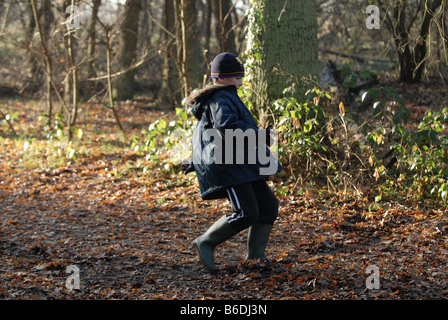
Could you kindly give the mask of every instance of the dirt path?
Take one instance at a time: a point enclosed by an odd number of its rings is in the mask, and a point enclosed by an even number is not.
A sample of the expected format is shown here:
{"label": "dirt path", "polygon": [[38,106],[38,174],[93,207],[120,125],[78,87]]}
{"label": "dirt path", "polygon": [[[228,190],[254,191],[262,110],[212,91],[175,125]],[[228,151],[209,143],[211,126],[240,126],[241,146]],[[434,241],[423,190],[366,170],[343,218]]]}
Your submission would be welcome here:
{"label": "dirt path", "polygon": [[[112,164],[116,167],[125,162],[125,157],[118,163],[106,158],[89,164],[85,163],[49,171],[36,170],[28,173],[9,175],[3,166],[0,188],[0,299],[324,299],[444,299],[448,298],[447,237],[448,216],[443,211],[426,208],[408,208],[395,204],[388,205],[367,215],[368,202],[356,201],[343,203],[297,196],[281,197],[281,212],[268,248],[272,262],[258,261],[244,262],[246,234],[242,232],[216,251],[216,260],[221,272],[213,277],[203,270],[190,246],[192,240],[230,207],[225,201],[204,202],[199,200],[194,175],[175,177],[159,168],[158,181],[110,174]],[[74,275],[69,266],[75,266],[79,272],[79,290],[76,286]],[[367,270],[379,270],[378,278]],[[368,285],[377,285],[379,289],[368,289]]]}
{"label": "dirt path", "polygon": [[[346,200],[340,195],[329,196],[319,191],[280,196],[280,212],[268,248],[270,263],[262,261],[244,261],[246,232],[239,234],[216,250],[216,262],[221,271],[217,276],[208,275],[198,262],[196,254],[190,247],[191,241],[231,207],[226,201],[205,202],[200,200],[198,187],[194,173],[187,176],[176,174],[175,170],[167,170],[161,165],[143,168],[136,165],[142,158],[131,152],[128,145],[120,149],[109,132],[115,132],[113,121],[92,116],[97,115],[105,117],[100,106],[92,107],[80,114],[80,126],[86,132],[79,147],[79,158],[70,165],[58,168],[48,164],[50,147],[43,153],[47,158],[46,162],[39,156],[25,156],[23,140],[4,138],[0,157],[0,299],[265,299],[446,299],[448,295],[448,213],[442,209],[422,204],[396,200],[371,206],[375,199],[367,195],[364,199]],[[160,115],[159,113],[123,105],[120,110],[124,125],[137,133]],[[21,133],[31,138],[41,134],[35,120],[41,112],[17,102],[14,106],[21,112],[16,121],[24,126]],[[294,190],[293,183],[280,179],[272,182],[275,190]]]}

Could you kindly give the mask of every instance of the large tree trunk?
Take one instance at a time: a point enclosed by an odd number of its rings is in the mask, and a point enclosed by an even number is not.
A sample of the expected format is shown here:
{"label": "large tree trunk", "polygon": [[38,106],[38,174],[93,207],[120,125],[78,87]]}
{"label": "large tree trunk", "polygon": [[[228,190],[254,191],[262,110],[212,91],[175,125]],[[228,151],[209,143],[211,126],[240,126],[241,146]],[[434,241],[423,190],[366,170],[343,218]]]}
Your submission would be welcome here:
{"label": "large tree trunk", "polygon": [[253,2],[249,17],[248,54],[249,58],[248,63],[252,94],[252,104],[259,114],[266,110],[268,104],[272,101],[283,96],[284,88],[292,86],[292,94],[299,100],[303,99],[304,94],[309,85],[304,79],[318,74],[318,60],[317,21],[315,4],[314,0],[288,1],[278,1],[258,0]]}
{"label": "large tree trunk", "polygon": [[[78,66],[76,61],[74,49],[75,45],[74,33],[76,29],[72,29],[68,28],[67,32],[65,34],[65,38],[67,49],[67,53],[69,65],[69,68],[66,79],[66,88],[65,92],[66,98],[71,98],[72,102],[71,108],[66,110],[67,115],[68,133],[68,137],[70,141],[73,136],[73,128],[76,123],[78,113],[79,93],[78,70]],[[77,0],[65,0],[64,3],[65,7],[71,6],[73,9],[77,4]],[[71,103],[66,100],[66,104],[67,106]],[[67,19],[71,13],[70,11],[67,15]]]}
{"label": "large tree trunk", "polygon": [[134,94],[134,71],[131,67],[137,56],[136,52],[137,48],[138,34],[138,26],[139,16],[142,6],[141,0],[127,0],[125,4],[125,10],[122,24],[121,25],[121,31],[118,58],[118,65],[121,72],[126,71],[117,78],[114,91],[114,98],[117,100],[123,100],[132,99]]}
{"label": "large tree trunk", "polygon": [[142,48],[150,46],[151,32],[152,31],[150,19],[151,11],[151,1],[147,0],[142,0],[142,12],[140,30],[140,36],[141,40],[140,45]]}
{"label": "large tree trunk", "polygon": [[204,39],[204,47],[207,52],[210,48],[211,27],[212,13],[212,0],[206,0],[205,3],[203,10],[203,16],[204,14],[202,30]]}

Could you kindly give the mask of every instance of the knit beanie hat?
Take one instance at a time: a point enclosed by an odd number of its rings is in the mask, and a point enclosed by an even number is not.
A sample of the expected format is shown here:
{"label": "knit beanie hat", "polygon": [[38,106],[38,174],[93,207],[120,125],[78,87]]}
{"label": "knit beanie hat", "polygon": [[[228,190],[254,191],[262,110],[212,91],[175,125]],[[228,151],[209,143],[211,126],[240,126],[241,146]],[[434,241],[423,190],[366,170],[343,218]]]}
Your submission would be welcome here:
{"label": "knit beanie hat", "polygon": [[231,53],[225,52],[216,56],[212,63],[211,68],[211,78],[215,78],[238,77],[243,77],[245,73],[244,72],[244,67],[242,61],[235,55]]}

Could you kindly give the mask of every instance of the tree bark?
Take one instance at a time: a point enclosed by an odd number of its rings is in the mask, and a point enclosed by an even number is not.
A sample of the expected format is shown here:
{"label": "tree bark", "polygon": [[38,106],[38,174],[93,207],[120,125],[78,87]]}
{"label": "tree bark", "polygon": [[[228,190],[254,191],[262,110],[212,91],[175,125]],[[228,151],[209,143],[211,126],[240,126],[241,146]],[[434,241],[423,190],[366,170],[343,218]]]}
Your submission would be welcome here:
{"label": "tree bark", "polygon": [[178,103],[180,104],[181,99],[177,93],[179,89],[179,82],[176,70],[176,62],[175,58],[176,46],[175,47],[176,37],[174,0],[165,0],[162,19],[162,25],[163,25],[161,37],[164,43],[164,48],[162,53],[163,57],[162,84],[157,96],[163,98],[163,103],[166,103],[172,106]]}
{"label": "tree bark", "polygon": [[176,0],[177,35],[177,63],[182,94],[182,98],[188,97],[192,89],[200,87],[201,83],[201,70],[199,62],[200,57],[199,50],[199,46],[196,17],[196,0]]}
{"label": "tree bark", "polygon": [[132,99],[134,94],[134,87],[135,83],[134,78],[134,71],[131,67],[133,62],[135,62],[137,56],[138,26],[139,16],[142,6],[141,0],[127,0],[125,4],[125,10],[121,27],[120,41],[118,57],[118,65],[121,70],[127,70],[123,75],[118,76],[115,86],[114,98],[117,100],[123,100]]}
{"label": "tree bark", "polygon": [[232,4],[231,0],[216,0],[212,2],[212,9],[214,13],[216,23],[215,28],[216,36],[218,43],[219,53],[224,52],[230,52],[235,54],[236,52],[235,35],[233,29],[232,30],[233,25],[231,17],[231,13],[234,8]]}
{"label": "tree bark", "polygon": [[314,0],[307,0],[295,1],[289,0],[278,1],[258,0],[253,2],[254,6],[250,9],[249,18],[248,53],[249,59],[247,63],[250,83],[252,92],[251,99],[253,107],[261,113],[266,110],[268,104],[273,100],[282,97],[285,87],[293,87],[291,93],[299,100],[303,99],[304,94],[309,86],[302,78],[318,75],[318,60],[317,23],[316,10]]}
{"label": "tree bark", "polygon": [[203,28],[202,28],[204,36],[204,46],[205,50],[209,51],[210,49],[211,26],[212,14],[212,0],[206,0],[205,5],[203,12],[204,17],[203,22]]}
{"label": "tree bark", "polygon": [[[68,138],[71,142],[73,135],[73,128],[76,123],[78,112],[79,95],[78,78],[78,66],[75,59],[74,44],[74,35],[73,35],[76,31],[76,29],[68,29],[66,33],[66,40],[67,52],[69,67],[66,80],[66,97],[70,97],[71,94],[72,105],[71,108],[66,110],[67,116],[68,134]],[[70,5],[73,7],[77,5],[77,0],[65,0],[64,4],[67,6]],[[68,18],[71,13],[67,13],[67,18]],[[66,103],[68,105],[71,103],[67,100]]]}
{"label": "tree bark", "polygon": [[44,1],[43,5],[44,5],[43,9],[45,21],[42,27],[40,20],[40,16],[37,10],[35,0],[30,0],[30,2],[36,27],[41,44],[42,50],[45,60],[46,89],[48,117],[48,124],[51,129],[52,123],[52,115],[53,111],[52,96],[52,83],[53,71],[52,60],[48,48],[48,44],[45,38],[44,31],[47,35],[50,27],[50,22],[51,20],[49,12],[48,14],[50,2],[48,0]]}
{"label": "tree bark", "polygon": [[[408,24],[406,17],[407,1],[395,0],[393,7],[393,20],[386,24],[393,36],[395,42],[399,64],[400,82],[407,83],[420,83],[426,61],[428,58],[427,53],[429,32],[431,23],[434,18],[434,14],[438,7],[442,4],[442,0],[426,0],[421,7],[416,9],[416,16],[421,13],[421,23],[418,29],[418,34],[415,45],[413,47],[409,36],[409,32],[413,26],[413,24],[416,20],[414,16]],[[387,13],[387,8],[382,4],[383,11]]]}
{"label": "tree bark", "polygon": [[414,74],[414,82],[420,82],[424,68],[425,62],[428,58],[427,55],[428,41],[427,41],[430,30],[430,25],[434,17],[434,13],[441,4],[443,0],[429,0],[426,6],[426,9],[423,13],[423,20],[420,28],[419,35],[420,38],[416,45],[415,50],[415,58],[416,62]]}
{"label": "tree bark", "polygon": [[[92,16],[91,16],[88,28],[88,39],[87,60],[88,58],[87,65],[87,79],[96,77],[95,66],[95,60],[96,38],[96,24],[98,17],[98,11],[101,4],[101,0],[93,0],[92,11]],[[88,96],[92,96],[94,90],[94,86],[95,86],[93,81],[86,81],[87,93]],[[86,95],[82,100],[87,100],[88,98]]]}

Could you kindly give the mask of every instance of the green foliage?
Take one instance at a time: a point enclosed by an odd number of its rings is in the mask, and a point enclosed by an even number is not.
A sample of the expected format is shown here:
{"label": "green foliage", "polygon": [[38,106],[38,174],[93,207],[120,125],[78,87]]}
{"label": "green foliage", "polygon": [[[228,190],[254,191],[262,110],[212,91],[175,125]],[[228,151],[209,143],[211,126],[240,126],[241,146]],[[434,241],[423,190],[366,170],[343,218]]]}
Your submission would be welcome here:
{"label": "green foliage", "polygon": [[193,132],[193,128],[194,122],[192,117],[188,115],[187,111],[183,108],[176,108],[176,113],[177,119],[169,122],[166,120],[167,116],[162,117],[150,124],[147,130],[144,134],[144,145],[141,145],[138,137],[134,136],[131,140],[131,146],[134,150],[142,153],[146,155],[146,159],[152,162],[161,162],[161,157],[168,154],[170,157],[167,162],[178,164],[190,156],[191,146],[190,142]]}
{"label": "green foliage", "polygon": [[[448,118],[448,108],[436,112],[428,111],[420,123],[410,124],[410,111],[404,107],[401,97],[391,88],[375,88],[368,90],[361,99],[371,98],[370,115],[361,124],[351,120],[351,111],[346,109],[343,103],[336,100],[330,93],[317,89],[309,90],[306,94],[306,102],[299,102],[285,91],[284,97],[273,101],[269,108],[269,120],[279,132],[279,141],[278,152],[280,160],[285,169],[283,174],[289,175],[296,181],[296,185],[307,184],[326,186],[329,190],[346,193],[350,191],[362,196],[361,190],[371,190],[374,195],[374,204],[378,205],[389,197],[411,198],[416,200],[429,198],[444,203],[448,203],[448,139],[446,133],[446,125]],[[135,137],[131,144],[134,149],[145,153],[148,160],[160,162],[163,155],[169,154],[168,164],[177,164],[191,156],[191,139],[193,132],[193,118],[183,108],[176,108],[176,119],[169,122],[165,116],[153,122],[145,133],[145,142],[143,147]],[[248,98],[251,92],[243,87],[238,91],[244,102],[251,108]]]}
{"label": "green foliage", "polygon": [[[380,202],[388,195],[396,197],[399,192],[402,197],[415,199],[432,198],[437,201],[448,202],[448,140],[445,129],[448,118],[448,107],[438,112],[428,111],[422,121],[414,126],[409,123],[411,112],[404,107],[400,96],[390,88],[369,89],[364,95],[363,100],[368,94],[373,101],[370,112],[372,116],[359,124],[352,121],[346,112],[343,103],[331,103],[331,94],[315,89],[307,92],[308,101],[300,104],[293,98],[284,98],[274,101],[271,106],[272,114],[279,132],[279,155],[283,164],[298,182],[316,184],[325,183],[336,192],[351,190],[372,189],[379,190],[374,202]],[[334,112],[324,112],[323,105]]]}
{"label": "green foliage", "polygon": [[352,72],[347,66],[343,68],[342,69],[342,76],[344,80],[343,79],[342,87],[347,89],[348,88],[355,88],[358,86],[362,83],[367,83],[377,78],[377,77],[376,73],[366,69],[359,72]]}
{"label": "green foliage", "polygon": [[[324,132],[325,125],[324,121],[325,115],[322,108],[313,102],[300,103],[293,97],[279,99],[273,102],[271,106],[271,110],[279,132],[280,141],[279,154],[285,164],[290,164],[291,172],[295,176],[295,170],[306,167],[306,171],[312,171],[312,166],[310,161],[315,153],[320,151],[327,152],[324,142],[325,138]],[[316,89],[313,93],[320,94]]]}
{"label": "green foliage", "polygon": [[[259,61],[261,59],[262,55],[260,48],[262,41],[261,36],[263,32],[265,23],[265,19],[263,13],[264,8],[265,4],[265,0],[250,0],[250,11],[248,15],[247,14],[249,27],[246,38],[247,42],[247,51],[245,52],[245,56],[247,64],[250,67],[255,61]],[[250,72],[248,69],[247,71],[248,75]]]}
{"label": "green foliage", "polygon": [[415,130],[408,129],[400,125],[396,129],[397,136],[401,138],[400,142],[391,146],[397,155],[398,160],[399,180],[403,185],[403,181],[407,182],[406,188],[418,197],[423,197],[431,195],[444,202],[448,202],[447,189],[448,165],[448,153],[447,155],[448,139],[445,131],[445,125],[448,121],[448,108],[444,108],[443,110],[438,112],[428,111],[423,119]]}

